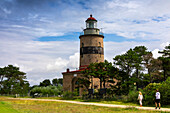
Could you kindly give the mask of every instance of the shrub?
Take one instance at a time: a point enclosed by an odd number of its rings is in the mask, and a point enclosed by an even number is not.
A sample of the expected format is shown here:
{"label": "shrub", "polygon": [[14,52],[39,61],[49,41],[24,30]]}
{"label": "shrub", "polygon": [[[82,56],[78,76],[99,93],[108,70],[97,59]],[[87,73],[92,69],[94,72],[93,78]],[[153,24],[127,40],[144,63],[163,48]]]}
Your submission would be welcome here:
{"label": "shrub", "polygon": [[57,95],[61,95],[62,93],[62,86],[60,85],[56,86],[52,86],[42,87],[34,87],[30,92],[31,95],[33,96],[35,93],[42,94],[42,96],[46,96],[48,93],[49,97],[51,95],[52,96]]}
{"label": "shrub", "polygon": [[132,102],[137,103],[138,94],[138,90],[137,92],[134,88],[134,90],[130,91],[128,95],[127,100],[128,102]]}
{"label": "shrub", "polygon": [[72,99],[73,98],[73,94],[74,93],[67,91],[63,93],[63,98],[66,99]]}
{"label": "shrub", "polygon": [[161,83],[151,83],[145,87],[144,90],[144,94],[143,92],[144,96],[145,102],[144,101],[145,105],[153,105],[155,101],[155,97],[156,89],[160,89],[161,85]]}
{"label": "shrub", "polygon": [[159,90],[161,94],[161,104],[168,105],[170,104],[170,77],[168,77],[166,81],[163,82]]}

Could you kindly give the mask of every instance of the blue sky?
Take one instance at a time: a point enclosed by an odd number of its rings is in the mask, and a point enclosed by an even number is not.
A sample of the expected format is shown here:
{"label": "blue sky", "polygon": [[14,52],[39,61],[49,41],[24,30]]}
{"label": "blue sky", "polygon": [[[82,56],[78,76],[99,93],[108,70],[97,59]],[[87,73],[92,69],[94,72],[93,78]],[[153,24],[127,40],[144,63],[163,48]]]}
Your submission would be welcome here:
{"label": "blue sky", "polygon": [[0,0],[0,55],[1,53],[0,62],[1,62],[0,67],[4,67],[10,64],[20,67],[21,70],[27,73],[27,77],[31,85],[37,84],[44,79],[50,79],[62,77],[61,72],[65,71],[66,67],[73,70],[79,67],[79,36],[85,26],[85,21],[91,13],[98,21],[98,28],[101,29],[104,34],[104,47],[105,59],[111,62],[114,56],[124,53],[129,49],[139,45],[143,45],[147,47],[150,52],[151,50],[155,57],[159,57],[158,51],[163,49],[170,41],[170,1],[168,0],[98,0]]}

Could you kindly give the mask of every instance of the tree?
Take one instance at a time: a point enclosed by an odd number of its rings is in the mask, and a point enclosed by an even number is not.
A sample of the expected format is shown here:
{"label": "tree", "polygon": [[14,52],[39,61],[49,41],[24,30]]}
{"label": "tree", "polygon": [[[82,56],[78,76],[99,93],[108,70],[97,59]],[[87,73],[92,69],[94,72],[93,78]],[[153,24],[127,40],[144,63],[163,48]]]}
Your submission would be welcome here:
{"label": "tree", "polygon": [[167,45],[163,51],[159,51],[159,53],[163,54],[161,55],[163,56],[158,58],[162,61],[162,67],[164,74],[164,80],[165,82],[166,78],[170,76],[170,43],[168,46]]}
{"label": "tree", "polygon": [[[96,63],[94,65],[95,71],[94,72],[94,76],[95,78],[99,78],[100,80],[100,89],[105,88],[105,85],[109,78],[111,78],[111,75],[113,79],[113,71],[112,73],[113,69],[112,63],[109,63],[106,59],[104,62]],[[102,84],[103,82],[103,86]]]}
{"label": "tree", "polygon": [[58,81],[59,84],[62,85],[63,85],[63,78],[59,78]]}
{"label": "tree", "polygon": [[1,89],[3,85],[2,85],[4,77],[4,69],[2,68],[0,68],[0,89]]}
{"label": "tree", "polygon": [[46,79],[42,82],[40,82],[40,86],[46,86],[44,87],[49,86],[51,85],[51,83],[49,79],[48,79]]}
{"label": "tree", "polygon": [[0,68],[1,86],[1,93],[4,94],[12,94],[21,93],[19,94],[23,93],[21,94],[25,93],[24,94],[28,92],[29,88],[29,84],[28,81],[24,80],[26,79],[25,73],[26,75],[26,73],[19,71],[19,67],[16,67],[12,65],[9,65],[3,68]]}
{"label": "tree", "polygon": [[52,84],[55,86],[59,86],[58,85],[59,82],[57,78],[56,78],[52,80]]}
{"label": "tree", "polygon": [[140,73],[139,75],[141,69],[142,70],[143,70],[143,66],[144,56],[149,52],[145,51],[148,49],[144,46],[136,46],[133,50],[134,54],[132,58],[133,60],[134,65],[133,63],[133,65],[135,69],[136,78],[135,76],[136,80],[135,78],[137,89],[138,91],[139,86],[140,78],[139,80],[140,76],[139,77]]}
{"label": "tree", "polygon": [[95,76],[94,73],[95,72],[94,63],[91,63],[86,69],[81,72],[83,74],[81,78],[78,79],[79,83],[82,85],[88,90],[88,89],[90,85],[90,83],[92,83],[91,86],[91,90],[93,87],[93,77]]}
{"label": "tree", "polygon": [[52,80],[52,85],[56,86],[61,85],[63,85],[63,79],[61,78],[58,79],[56,78]]}
{"label": "tree", "polygon": [[[126,73],[123,82],[124,80],[123,84],[125,81],[128,89],[129,85],[133,85],[133,83],[137,83],[136,84],[137,89],[136,87],[137,91],[139,87],[143,87],[139,85],[139,82],[141,82],[142,74],[143,76],[142,72],[144,69],[144,61],[145,55],[149,53],[149,52],[145,51],[148,49],[144,46],[137,46],[133,49],[129,49],[125,54],[119,55],[117,55],[114,59],[113,57],[114,63],[115,65],[119,67],[120,70]],[[133,72],[135,73],[132,73]]]}
{"label": "tree", "polygon": [[124,54],[120,55],[118,55],[114,58],[113,58],[115,66],[116,68],[117,66],[120,70],[119,76],[120,78],[118,79],[121,79],[122,83],[118,83],[119,86],[125,89],[123,90],[126,91],[127,94],[130,89],[129,87],[132,83],[131,78],[131,74],[134,67],[133,62],[134,62],[133,59],[134,52],[131,48],[129,51]]}
{"label": "tree", "polygon": [[85,84],[84,85],[87,89],[91,82],[91,88],[93,88],[93,78],[99,78],[100,82],[100,88],[101,90],[104,86],[105,89],[105,84],[111,76],[111,74],[113,78],[113,68],[112,63],[109,63],[109,62],[105,60],[104,62],[96,63],[92,63],[83,71],[82,72],[83,76],[84,77],[80,78],[79,82],[80,80],[82,84],[84,82]]}
{"label": "tree", "polygon": [[144,62],[144,64],[147,69],[150,80],[150,83],[152,83],[152,79],[151,75],[152,69],[152,65],[151,61],[153,60],[153,54],[150,52],[147,53],[147,54],[143,56],[145,64]]}

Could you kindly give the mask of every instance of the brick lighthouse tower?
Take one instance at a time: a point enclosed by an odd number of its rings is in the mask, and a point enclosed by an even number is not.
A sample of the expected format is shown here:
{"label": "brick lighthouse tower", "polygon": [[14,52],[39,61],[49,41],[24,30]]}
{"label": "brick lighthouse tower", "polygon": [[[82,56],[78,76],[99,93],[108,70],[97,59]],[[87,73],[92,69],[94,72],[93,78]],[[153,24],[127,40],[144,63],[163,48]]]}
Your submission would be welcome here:
{"label": "brick lighthouse tower", "polygon": [[[68,91],[72,92],[77,91],[78,94],[81,95],[82,95],[83,89],[78,82],[78,78],[82,76],[82,75],[81,71],[85,69],[86,67],[92,63],[100,62],[104,62],[104,57],[103,40],[104,36],[103,35],[97,27],[97,21],[91,14],[90,17],[85,21],[86,23],[86,29],[83,30],[83,35],[82,33],[79,37],[80,41],[80,65],[79,70],[71,71],[68,68],[67,71],[62,73],[63,75],[63,89],[64,91]],[[94,86],[99,84],[99,80],[98,80],[94,78],[93,82]]]}
{"label": "brick lighthouse tower", "polygon": [[91,14],[90,16],[86,21],[86,29],[84,29],[84,34],[79,36],[80,40],[80,69],[81,69],[88,66],[89,64],[90,66],[90,63],[100,62],[104,62],[104,57],[103,40],[104,36],[100,33],[100,31],[97,27],[97,21],[94,17],[93,18]]}

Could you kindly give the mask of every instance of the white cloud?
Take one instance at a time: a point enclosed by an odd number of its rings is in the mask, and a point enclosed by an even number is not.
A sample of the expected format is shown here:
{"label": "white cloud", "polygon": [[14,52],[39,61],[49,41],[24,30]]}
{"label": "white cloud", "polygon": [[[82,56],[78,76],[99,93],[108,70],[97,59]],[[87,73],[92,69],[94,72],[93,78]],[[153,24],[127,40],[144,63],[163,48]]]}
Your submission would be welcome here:
{"label": "white cloud", "polygon": [[75,53],[75,54],[69,57],[69,61],[68,66],[69,67],[74,69],[79,67],[79,58],[80,54],[79,53]]}
{"label": "white cloud", "polygon": [[166,42],[164,44],[163,42],[160,46],[162,50],[163,49],[170,44],[170,42]]}
{"label": "white cloud", "polygon": [[63,72],[68,68],[74,69],[78,68],[79,64],[79,55],[77,46],[79,45],[78,42],[57,41],[55,42],[48,42],[28,41],[23,41],[19,42],[10,40],[12,41],[1,42],[3,41],[0,42],[0,48],[1,58],[0,56],[1,67],[3,67],[9,65],[9,64],[20,67],[20,70],[27,73],[27,77],[30,82],[32,85],[36,82],[40,78],[43,79],[59,77],[62,77],[61,72]]}
{"label": "white cloud", "polygon": [[60,57],[56,59],[54,63],[50,64],[47,65],[47,70],[50,71],[56,70],[57,71],[64,70],[62,69],[66,68],[67,64],[68,66],[69,61],[61,58]]}
{"label": "white cloud", "polygon": [[156,49],[152,51],[153,56],[154,58],[158,58],[159,57],[163,55],[158,53],[160,50],[158,49]]}

